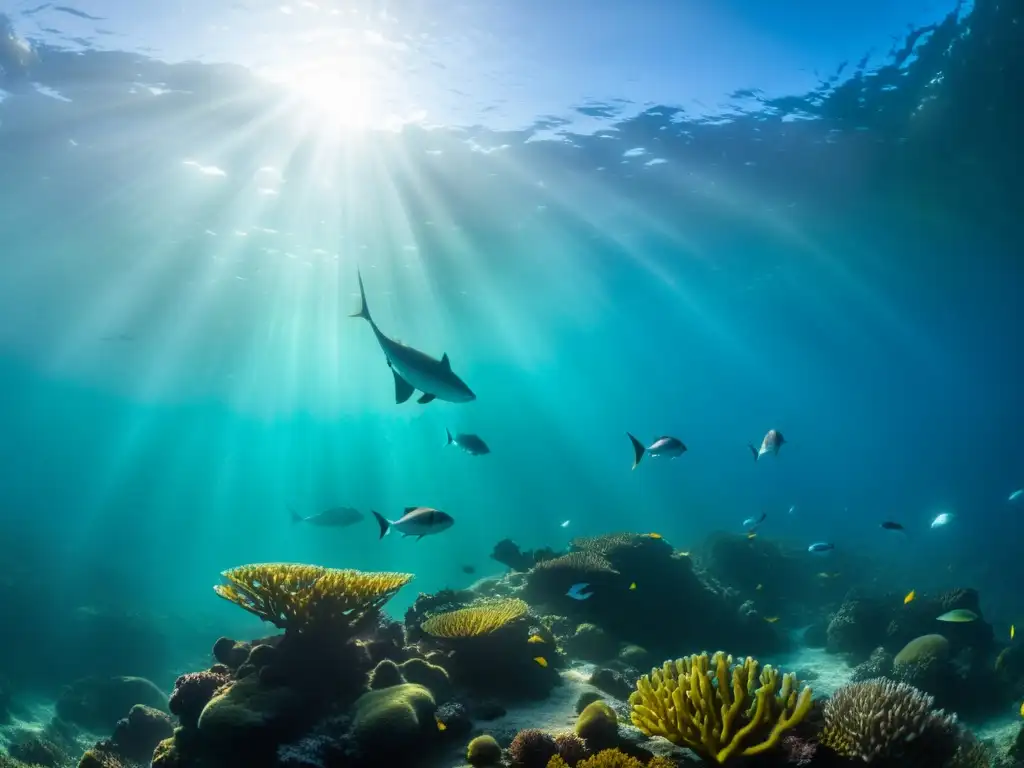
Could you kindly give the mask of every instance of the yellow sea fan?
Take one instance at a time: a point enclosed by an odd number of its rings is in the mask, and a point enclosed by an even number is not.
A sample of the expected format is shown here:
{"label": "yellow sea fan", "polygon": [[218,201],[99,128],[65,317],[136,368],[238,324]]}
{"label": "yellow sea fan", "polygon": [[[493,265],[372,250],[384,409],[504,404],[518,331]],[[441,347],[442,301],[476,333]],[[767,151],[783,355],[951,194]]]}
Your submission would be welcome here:
{"label": "yellow sea fan", "polygon": [[410,574],[385,572],[365,572],[349,569],[332,569],[319,566],[285,563],[246,565],[227,570],[221,574],[226,583],[213,587],[218,595],[282,629],[300,631],[318,628],[353,626],[365,617],[377,611],[403,586],[414,577]]}
{"label": "yellow sea fan", "polygon": [[421,628],[427,634],[440,638],[459,638],[476,637],[492,633],[527,613],[529,607],[524,601],[517,599],[506,599],[483,603],[433,616],[422,623]]}
{"label": "yellow sea fan", "polygon": [[797,682],[792,674],[780,675],[774,668],[766,665],[758,674],[759,662],[749,657],[734,666],[732,656],[717,652],[710,659],[706,653],[668,662],[637,682],[638,689],[630,698],[632,723],[648,736],[661,736],[720,764],[737,755],[755,755],[775,747],[782,733],[802,721],[811,709],[813,692],[807,686],[798,694],[795,689]]}

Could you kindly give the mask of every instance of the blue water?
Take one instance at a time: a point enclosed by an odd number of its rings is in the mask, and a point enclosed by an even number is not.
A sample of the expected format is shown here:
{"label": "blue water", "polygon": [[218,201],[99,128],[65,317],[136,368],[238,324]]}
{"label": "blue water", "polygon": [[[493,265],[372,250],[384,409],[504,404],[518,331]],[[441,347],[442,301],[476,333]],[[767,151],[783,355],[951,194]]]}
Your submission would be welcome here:
{"label": "blue water", "polygon": [[[169,666],[206,653],[211,637],[262,629],[211,591],[225,567],[277,560],[417,574],[389,607],[399,615],[418,592],[463,585],[505,569],[488,557],[495,542],[509,536],[525,548],[564,545],[570,537],[619,530],[656,531],[682,549],[767,512],[761,534],[802,546],[820,540],[875,559],[863,582],[900,591],[975,585],[993,623],[1021,621],[1015,583],[1024,509],[1006,498],[1024,484],[1020,300],[1024,284],[1019,215],[1019,38],[1003,7],[927,2],[807,9],[803,3],[736,2],[685,10],[666,3],[572,4],[507,3],[330,13],[330,6],[268,4],[213,12],[191,3],[177,17],[120,2],[11,8],[0,68],[0,307],[0,535],[6,611],[18,620],[15,667],[45,667],[32,653],[84,607],[145,614],[170,638]],[[445,353],[479,398],[471,404],[396,404],[386,360],[357,309],[356,267],[362,270],[373,315],[383,332],[436,356]],[[439,537],[379,540],[371,508],[395,519],[410,504],[448,510],[457,524]],[[288,505],[306,514],[343,504],[368,514],[362,525],[330,531],[290,523]],[[645,459],[634,472],[627,430],[648,442],[662,433],[680,437],[690,450],[674,462]],[[444,445],[445,428],[483,435],[493,454],[474,458]],[[790,443],[754,464],[745,445],[778,428]],[[887,518],[907,525],[907,539],[878,529]],[[941,510],[956,513],[950,527],[927,528]]]}

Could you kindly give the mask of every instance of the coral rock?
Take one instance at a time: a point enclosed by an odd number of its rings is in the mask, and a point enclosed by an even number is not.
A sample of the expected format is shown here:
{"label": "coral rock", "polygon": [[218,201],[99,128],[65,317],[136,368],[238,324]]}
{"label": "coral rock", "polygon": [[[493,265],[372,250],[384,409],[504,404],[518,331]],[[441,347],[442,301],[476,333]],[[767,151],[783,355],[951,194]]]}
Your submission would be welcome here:
{"label": "coral rock", "polygon": [[471,740],[467,747],[466,759],[468,763],[476,768],[482,768],[501,765],[502,749],[496,740],[491,735],[482,735]]}
{"label": "coral rock", "polygon": [[135,762],[149,763],[157,746],[162,740],[172,737],[174,729],[169,716],[163,712],[143,705],[135,705],[130,711],[127,717],[118,722],[111,739],[115,752]]}
{"label": "coral rock", "polygon": [[175,682],[174,689],[169,700],[169,708],[171,713],[177,716],[182,724],[187,727],[195,727],[203,709],[217,691],[231,679],[227,674],[220,674],[209,671],[195,672],[181,675]]}
{"label": "coral rock", "polygon": [[355,702],[351,734],[364,754],[373,756],[375,760],[387,757],[392,759],[403,756],[411,756],[421,747],[425,736],[438,733],[435,718],[436,704],[429,690],[417,684],[402,684],[364,694]]}
{"label": "coral rock", "polygon": [[99,733],[109,734],[121,718],[125,717],[135,704],[142,704],[165,712],[167,705],[167,696],[149,680],[136,677],[118,677],[102,678],[95,677],[78,680],[61,693],[56,706],[57,714],[61,719]]}
{"label": "coral rock", "polygon": [[578,717],[575,728],[576,734],[585,741],[591,749],[600,749],[615,744],[618,740],[618,719],[614,710],[605,701],[594,701],[583,710]]}

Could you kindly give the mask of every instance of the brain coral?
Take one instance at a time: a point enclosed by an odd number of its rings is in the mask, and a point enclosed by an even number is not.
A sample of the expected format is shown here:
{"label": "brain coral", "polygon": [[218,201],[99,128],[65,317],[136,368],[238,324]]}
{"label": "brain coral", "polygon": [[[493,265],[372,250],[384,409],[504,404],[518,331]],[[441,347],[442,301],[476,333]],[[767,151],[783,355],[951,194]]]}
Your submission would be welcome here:
{"label": "brain coral", "polygon": [[942,660],[948,657],[950,649],[950,642],[940,634],[928,634],[916,638],[907,643],[904,647],[893,659],[895,665]]}

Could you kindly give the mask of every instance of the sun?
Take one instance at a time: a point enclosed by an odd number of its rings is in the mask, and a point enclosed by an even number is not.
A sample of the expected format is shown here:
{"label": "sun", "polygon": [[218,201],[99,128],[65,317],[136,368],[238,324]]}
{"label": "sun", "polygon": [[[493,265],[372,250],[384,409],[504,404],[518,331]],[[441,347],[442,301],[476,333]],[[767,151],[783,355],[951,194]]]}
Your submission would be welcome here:
{"label": "sun", "polygon": [[323,120],[327,127],[354,130],[368,130],[384,120],[377,94],[378,90],[373,87],[372,63],[360,57],[333,57],[308,62],[292,70],[282,82],[295,97],[299,108],[314,113],[317,119]]}

